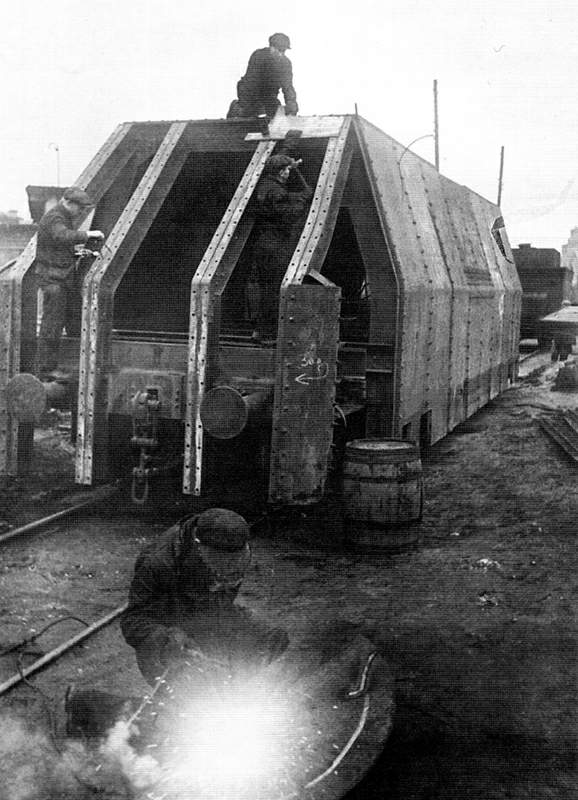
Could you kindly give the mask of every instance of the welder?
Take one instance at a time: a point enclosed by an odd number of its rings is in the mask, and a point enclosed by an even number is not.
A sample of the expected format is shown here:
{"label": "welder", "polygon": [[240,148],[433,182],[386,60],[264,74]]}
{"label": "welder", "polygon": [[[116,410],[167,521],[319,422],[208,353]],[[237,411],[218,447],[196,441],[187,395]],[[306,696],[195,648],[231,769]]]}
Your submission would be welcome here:
{"label": "welder", "polygon": [[60,201],[43,215],[38,225],[35,271],[38,288],[42,291],[43,309],[37,345],[36,364],[36,374],[42,381],[60,377],[64,374],[57,369],[60,340],[65,325],[70,325],[71,314],[80,307],[77,301],[78,288],[75,283],[76,245],[85,244],[90,240],[99,241],[105,237],[100,230],[77,230],[78,226],[93,203],[88,194],[81,188],[73,186],[66,189]]}
{"label": "welder", "polygon": [[255,320],[252,340],[259,342],[265,337],[274,334],[276,327],[279,288],[288,266],[300,235],[313,192],[300,171],[301,159],[296,159],[284,152],[269,157],[256,193],[256,225],[253,273],[258,276],[260,287],[260,308]]}
{"label": "welder", "polygon": [[245,75],[237,83],[237,100],[232,101],[226,118],[256,117],[263,115],[272,118],[280,106],[278,95],[281,89],[285,102],[285,111],[287,115],[296,115],[298,111],[296,92],[293,86],[292,63],[284,53],[290,48],[290,38],[285,33],[274,33],[269,38],[269,46],[254,51],[250,57]]}
{"label": "welder", "polygon": [[290,643],[283,629],[272,629],[256,620],[248,611],[234,604],[251,558],[248,524],[242,516],[228,509],[214,508],[186,518],[168,530],[141,552],[137,559],[129,595],[128,607],[121,620],[121,628],[126,642],[135,649],[138,666],[144,678],[152,685],[172,666],[186,659],[189,652],[199,652],[214,658],[235,658],[256,663],[278,657]]}

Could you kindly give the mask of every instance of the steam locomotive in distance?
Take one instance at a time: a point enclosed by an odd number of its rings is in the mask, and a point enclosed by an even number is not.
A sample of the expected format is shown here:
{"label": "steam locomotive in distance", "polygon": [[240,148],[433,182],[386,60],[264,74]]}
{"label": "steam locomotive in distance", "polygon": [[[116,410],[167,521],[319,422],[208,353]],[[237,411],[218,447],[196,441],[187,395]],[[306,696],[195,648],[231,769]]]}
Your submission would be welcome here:
{"label": "steam locomotive in distance", "polygon": [[[76,481],[83,485],[107,482],[132,469],[135,499],[143,498],[153,477],[171,470],[179,476],[183,494],[201,497],[243,475],[262,482],[268,501],[277,504],[306,504],[318,501],[325,492],[336,430],[345,439],[383,437],[433,444],[507,387],[516,377],[522,291],[498,207],[448,178],[358,115],[310,117],[276,117],[265,131],[252,119],[125,123],[119,126],[77,181],[97,203],[89,225],[106,233],[105,244],[84,275],[80,337],[67,336],[61,347],[71,373],[77,421]],[[289,131],[298,132],[302,174],[315,193],[281,285],[276,337],[270,344],[254,343],[245,313],[246,287],[250,278],[255,234],[254,195],[268,158],[280,150]],[[0,381],[4,390],[33,369],[37,311],[34,277],[35,243],[33,239],[14,265],[0,273]],[[33,426],[29,411],[8,390],[0,393],[0,473],[17,475],[31,458]]]}
{"label": "steam locomotive in distance", "polygon": [[548,347],[551,343],[551,337],[545,336],[543,328],[539,322],[541,318],[561,308],[563,301],[570,300],[572,276],[572,270],[561,266],[560,252],[552,248],[536,248],[527,243],[522,243],[512,251],[522,287],[522,302],[520,339],[538,339],[539,346]]}

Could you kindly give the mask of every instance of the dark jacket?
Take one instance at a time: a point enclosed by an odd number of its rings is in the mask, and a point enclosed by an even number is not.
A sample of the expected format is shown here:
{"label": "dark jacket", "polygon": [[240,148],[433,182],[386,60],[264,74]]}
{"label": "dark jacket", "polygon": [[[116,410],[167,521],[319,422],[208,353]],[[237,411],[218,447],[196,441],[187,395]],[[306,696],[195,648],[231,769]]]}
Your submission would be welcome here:
{"label": "dark jacket", "polygon": [[84,244],[88,238],[87,232],[74,229],[72,218],[63,205],[59,203],[44,214],[39,223],[38,227],[36,257],[36,272],[54,280],[65,279],[72,270],[75,263],[75,257],[74,248],[76,244]]}
{"label": "dark jacket", "polygon": [[257,211],[260,228],[266,228],[279,237],[286,238],[291,236],[298,222],[302,219],[311,199],[313,192],[309,186],[305,185],[297,189],[293,189],[282,183],[275,176],[267,175],[262,179],[257,191]]}
{"label": "dark jacket", "polygon": [[194,639],[201,651],[216,658],[225,658],[235,653],[252,655],[265,649],[268,630],[256,622],[247,611],[234,605],[234,597],[210,593],[211,574],[201,559],[196,553],[184,525],[175,525],[164,533],[153,543],[145,547],[137,559],[130,589],[128,607],[121,620],[121,629],[127,643],[135,649],[139,668],[146,679],[152,683],[169,665],[170,656],[166,651],[172,628],[177,627]]}
{"label": "dark jacket", "polygon": [[255,259],[263,278],[263,272],[275,277],[275,282],[282,279],[298,240],[313,192],[306,184],[294,190],[277,180],[276,176],[266,175],[262,180],[257,190],[256,205],[257,218]]}
{"label": "dark jacket", "polygon": [[255,103],[277,98],[278,92],[282,90],[286,103],[296,103],[296,94],[293,84],[292,64],[288,57],[283,54],[273,52],[270,47],[255,50],[250,57],[245,75],[238,81],[238,96],[240,101]]}

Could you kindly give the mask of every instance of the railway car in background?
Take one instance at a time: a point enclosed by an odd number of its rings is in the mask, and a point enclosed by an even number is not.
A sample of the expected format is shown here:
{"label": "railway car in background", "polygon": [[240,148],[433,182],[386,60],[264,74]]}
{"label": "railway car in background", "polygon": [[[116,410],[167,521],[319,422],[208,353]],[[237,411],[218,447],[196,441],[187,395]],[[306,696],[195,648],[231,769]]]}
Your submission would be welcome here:
{"label": "railway car in background", "polygon": [[522,287],[522,302],[520,339],[537,339],[540,346],[544,348],[551,344],[551,337],[544,336],[543,327],[539,322],[541,318],[561,308],[563,301],[570,299],[572,275],[572,271],[561,266],[560,252],[552,248],[534,248],[528,243],[522,243],[512,251]]}
{"label": "railway car in background", "polygon": [[[444,175],[358,115],[338,116],[275,118],[265,132],[254,119],[126,123],[118,128],[77,181],[97,202],[89,226],[105,231],[106,242],[84,277],[81,337],[67,337],[61,346],[74,377],[77,416],[76,481],[84,486],[110,480],[132,469],[135,497],[143,497],[153,476],[171,470],[178,473],[183,493],[202,497],[245,477],[255,484],[260,476],[268,501],[279,505],[317,502],[325,493],[336,438],[397,437],[430,446],[506,388],[517,375],[521,288],[498,207]],[[252,342],[243,303],[251,269],[255,223],[254,193],[269,157],[279,151],[289,130],[301,132],[298,146],[304,177],[315,190],[309,211],[281,287],[276,340],[265,346]],[[15,474],[26,467],[32,451],[33,421],[9,390],[19,376],[32,370],[37,314],[33,270],[36,243],[33,239],[13,267],[0,275],[0,385],[9,391],[0,392],[0,473]]]}

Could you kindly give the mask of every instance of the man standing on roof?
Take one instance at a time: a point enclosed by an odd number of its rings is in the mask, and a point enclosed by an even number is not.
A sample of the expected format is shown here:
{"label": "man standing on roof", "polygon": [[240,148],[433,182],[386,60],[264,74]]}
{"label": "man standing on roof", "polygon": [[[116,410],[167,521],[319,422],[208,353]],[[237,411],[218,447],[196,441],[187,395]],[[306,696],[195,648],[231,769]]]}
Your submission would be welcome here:
{"label": "man standing on roof", "polygon": [[237,93],[238,99],[232,102],[226,118],[256,117],[262,115],[272,118],[279,107],[278,92],[282,90],[285,101],[286,115],[294,115],[298,113],[297,97],[293,84],[292,65],[285,53],[290,47],[289,37],[283,33],[275,33],[269,37],[269,47],[259,49],[253,52],[249,60],[246,73],[237,83]]}
{"label": "man standing on roof", "polygon": [[43,294],[43,309],[37,346],[36,373],[41,380],[49,380],[58,375],[57,371],[59,347],[62,332],[72,311],[77,307],[74,274],[76,263],[75,245],[84,244],[90,239],[103,240],[104,234],[98,230],[81,231],[77,229],[88,208],[93,206],[92,200],[83,189],[74,186],[66,189],[60,201],[43,215],[38,226],[35,272],[38,286]]}
{"label": "man standing on roof", "polygon": [[253,618],[248,610],[236,606],[234,602],[251,560],[248,525],[244,518],[229,509],[213,508],[183,520],[166,531],[154,542],[143,549],[136,562],[129,595],[128,607],[122,618],[121,629],[127,643],[135,649],[137,662],[142,675],[152,685],[172,666],[176,666],[187,657],[187,652],[197,652],[214,659],[252,662],[277,658],[286,648],[290,640],[283,629],[266,627]]}

